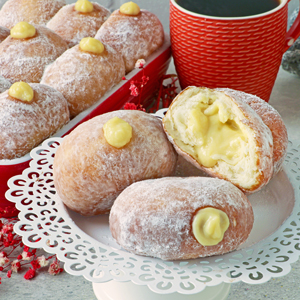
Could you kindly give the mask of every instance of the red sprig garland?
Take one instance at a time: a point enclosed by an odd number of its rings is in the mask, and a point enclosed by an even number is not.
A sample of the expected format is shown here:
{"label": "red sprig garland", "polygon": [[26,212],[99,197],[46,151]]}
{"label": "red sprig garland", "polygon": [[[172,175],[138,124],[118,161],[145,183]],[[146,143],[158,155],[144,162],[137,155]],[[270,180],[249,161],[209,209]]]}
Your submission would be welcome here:
{"label": "red sprig garland", "polygon": [[[45,255],[39,256],[36,255],[36,249],[31,249],[23,244],[21,237],[14,232],[13,227],[18,220],[17,218],[9,218],[0,220],[0,272],[6,272],[6,277],[11,278],[13,272],[16,273],[20,272],[25,265],[31,265],[31,268],[28,269],[23,277],[27,280],[34,278],[38,269],[45,267],[49,265],[48,273],[52,275],[56,275],[62,272],[63,268],[60,267],[60,263],[57,259],[56,255],[52,255],[47,257],[43,256]],[[55,259],[51,263],[49,262],[51,259]],[[1,276],[0,278],[0,285],[1,283]]]}
{"label": "red sprig garland", "polygon": [[[172,100],[176,97],[177,93],[177,85],[176,87],[177,76],[173,74],[163,75],[159,83],[159,88],[158,95],[151,106],[147,109],[150,113],[154,113],[156,111],[161,107],[166,108],[171,104]],[[126,110],[137,110],[146,111],[146,110],[141,104],[143,88],[147,83],[149,81],[149,77],[145,76],[143,71],[143,74],[140,80],[134,80],[130,81],[130,87],[131,95],[138,98],[138,102],[137,104],[130,102],[126,103],[123,108]],[[135,68],[142,69],[145,64],[145,60],[141,59],[137,61]],[[167,80],[172,81],[165,85],[163,82]],[[126,80],[126,77],[123,77],[123,80]]]}

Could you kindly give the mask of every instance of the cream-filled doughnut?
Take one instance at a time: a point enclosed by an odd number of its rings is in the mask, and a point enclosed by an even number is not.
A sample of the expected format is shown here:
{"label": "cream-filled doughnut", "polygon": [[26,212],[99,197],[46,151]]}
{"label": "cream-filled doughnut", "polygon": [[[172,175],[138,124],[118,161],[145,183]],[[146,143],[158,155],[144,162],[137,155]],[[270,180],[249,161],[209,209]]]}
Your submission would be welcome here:
{"label": "cream-filled doughnut", "polygon": [[0,43],[6,38],[10,35],[10,30],[2,26],[0,26]]}
{"label": "cream-filled doughnut", "polygon": [[29,84],[22,82],[17,82],[4,92],[0,94],[0,129],[1,133],[0,140],[0,159],[12,159],[24,156],[45,139],[53,134],[69,121],[69,114],[67,102],[61,94],[53,88],[43,85],[35,83]]}
{"label": "cream-filled doughnut", "polygon": [[4,4],[0,11],[0,26],[6,27],[10,29],[14,26],[19,22],[23,21],[37,25],[44,25],[66,4],[65,0],[9,0],[4,3]]}
{"label": "cream-filled doughnut", "polygon": [[93,38],[85,38],[81,40],[80,44],[73,47],[64,53],[52,64],[47,67],[42,78],[41,83],[51,86],[61,92],[67,100],[69,104],[70,114],[72,118],[96,102],[110,89],[116,84],[120,82],[125,74],[125,67],[121,57],[112,47],[108,46]]}
{"label": "cream-filled doughnut", "polygon": [[46,66],[51,63],[65,51],[68,49],[66,42],[59,36],[49,29],[44,26],[36,25],[34,26],[26,22],[20,22],[11,29],[10,36],[5,39],[0,45],[0,75],[12,82],[24,81],[27,82],[36,83],[40,82],[43,73]]}
{"label": "cream-filled doughnut", "polygon": [[282,168],[283,163],[287,153],[288,141],[288,136],[286,127],[280,115],[277,110],[268,103],[260,98],[256,96],[243,92],[230,89],[223,89],[217,89],[224,92],[229,96],[241,99],[249,105],[262,119],[264,123],[268,126],[272,133],[273,139],[273,152],[274,172],[275,176]]}
{"label": "cream-filled doughnut", "polygon": [[170,140],[174,145],[176,150],[192,163],[212,176],[228,180],[244,191],[249,193],[257,191],[267,184],[273,175],[273,140],[271,131],[254,110],[249,105],[239,98],[228,95],[225,92],[206,88],[188,87],[175,98],[163,119],[163,126]]}
{"label": "cream-filled doughnut", "polygon": [[117,198],[112,207],[109,219],[110,229],[113,237],[123,248],[135,254],[156,257],[166,260],[188,259],[221,254],[234,250],[246,240],[252,229],[254,219],[252,207],[244,193],[230,182],[216,178],[202,177],[167,177],[163,178],[141,181],[133,184],[125,189]]}
{"label": "cream-filled doughnut", "polygon": [[161,47],[164,41],[164,34],[163,27],[157,16],[150,12],[142,9],[138,9],[134,6],[137,9],[129,10],[122,10],[122,6],[119,10],[114,11],[99,29],[95,37],[104,43],[111,46],[116,50],[121,53],[124,60],[127,73],[134,69],[136,61],[139,59],[144,59],[160,47]]}
{"label": "cream-filled doughnut", "polygon": [[93,215],[109,213],[112,204],[121,191],[134,182],[145,179],[169,176],[175,172],[177,158],[177,154],[168,140],[163,130],[161,121],[156,117],[140,111],[121,110],[103,114],[85,122],[77,127],[68,135],[64,138],[55,155],[53,168],[54,184],[57,192],[63,203],[71,209],[83,215]]}
{"label": "cream-filled doughnut", "polygon": [[86,0],[79,0],[73,4],[67,5],[60,9],[58,13],[48,22],[47,27],[49,28],[62,37],[67,43],[69,47],[72,47],[80,42],[82,38],[89,37],[94,37],[100,27],[108,17],[110,15],[110,11],[97,3]]}

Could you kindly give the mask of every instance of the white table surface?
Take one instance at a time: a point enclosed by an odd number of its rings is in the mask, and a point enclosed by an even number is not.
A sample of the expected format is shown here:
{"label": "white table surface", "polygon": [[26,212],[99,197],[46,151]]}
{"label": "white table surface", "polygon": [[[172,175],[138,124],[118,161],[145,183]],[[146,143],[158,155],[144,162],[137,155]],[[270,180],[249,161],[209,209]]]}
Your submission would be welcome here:
{"label": "white table surface", "polygon": [[[38,300],[43,299],[48,300],[57,299],[62,300],[66,299],[79,300],[96,300],[92,287],[92,284],[81,277],[72,276],[64,272],[56,276],[51,276],[45,271],[40,271],[37,277],[29,281],[23,279],[24,273],[14,274],[11,279],[5,278],[5,274],[1,272],[2,282],[0,286],[0,299],[6,300],[7,299]],[[292,270],[288,275],[281,277],[272,279],[267,283],[256,285],[251,285],[240,282],[232,285],[228,300],[239,300],[244,299],[251,300],[268,299],[272,300],[293,299],[300,299],[300,259],[292,265]],[[300,140],[300,77],[295,76],[280,69],[278,75],[269,103],[277,109],[281,115],[288,129],[289,138],[293,140]],[[168,17],[168,0],[147,1],[143,0],[137,2],[142,7],[157,13],[167,31],[169,30]],[[298,0],[291,0],[292,9],[298,5]],[[173,64],[171,64],[168,73],[174,73],[175,69]],[[125,1],[114,1],[114,6]],[[43,254],[43,250],[39,250],[39,254]],[[131,300],[127,296],[123,300]],[[0,6],[2,1],[4,0],[0,0]]]}

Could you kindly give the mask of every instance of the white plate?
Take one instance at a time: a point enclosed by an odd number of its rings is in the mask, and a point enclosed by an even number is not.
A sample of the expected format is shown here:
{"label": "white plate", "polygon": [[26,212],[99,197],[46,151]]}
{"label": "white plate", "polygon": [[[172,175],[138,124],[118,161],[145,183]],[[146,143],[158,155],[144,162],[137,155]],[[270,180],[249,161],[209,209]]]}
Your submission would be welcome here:
{"label": "white plate", "polygon": [[[290,142],[288,154],[285,165],[285,171],[280,172],[265,188],[249,197],[254,209],[255,221],[253,230],[249,238],[241,249],[224,255],[184,261],[165,262],[159,259],[138,256],[127,252],[120,248],[111,237],[108,225],[108,216],[84,217],[67,209],[55,193],[52,175],[52,164],[55,152],[62,138],[53,138],[44,142],[42,146],[32,151],[32,160],[29,168],[24,171],[22,175],[13,177],[8,183],[10,190],[5,194],[9,200],[16,203],[16,207],[20,210],[19,217],[20,221],[15,225],[15,231],[22,236],[25,244],[31,247],[41,248],[50,253],[56,253],[59,259],[65,263],[64,267],[67,272],[74,275],[81,275],[92,282],[104,283],[113,280],[123,282],[130,281],[138,285],[147,285],[150,290],[162,294],[169,294],[177,292],[181,294],[195,294],[204,290],[206,286],[216,286],[224,282],[229,283],[242,281],[253,284],[263,283],[274,277],[286,275],[291,270],[291,263],[298,259],[300,252],[299,232],[300,224],[300,198],[299,194],[300,168],[300,145]],[[181,159],[176,175],[184,176],[198,175],[199,171]]]}

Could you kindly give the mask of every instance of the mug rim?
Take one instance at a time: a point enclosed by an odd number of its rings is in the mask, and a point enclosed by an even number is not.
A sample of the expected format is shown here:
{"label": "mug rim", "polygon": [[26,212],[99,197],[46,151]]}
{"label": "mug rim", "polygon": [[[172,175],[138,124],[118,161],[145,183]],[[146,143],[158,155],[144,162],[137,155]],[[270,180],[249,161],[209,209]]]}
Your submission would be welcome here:
{"label": "mug rim", "polygon": [[192,16],[206,18],[206,19],[221,20],[245,20],[254,18],[258,18],[263,17],[267,15],[271,14],[279,10],[286,5],[289,0],[280,0],[281,3],[278,6],[271,10],[267,11],[263,13],[253,15],[238,17],[224,17],[212,16],[196,13],[188,10],[184,8],[177,4],[178,3],[174,0],[170,0],[170,1],[174,7],[175,6],[178,10],[180,10],[185,13]]}

